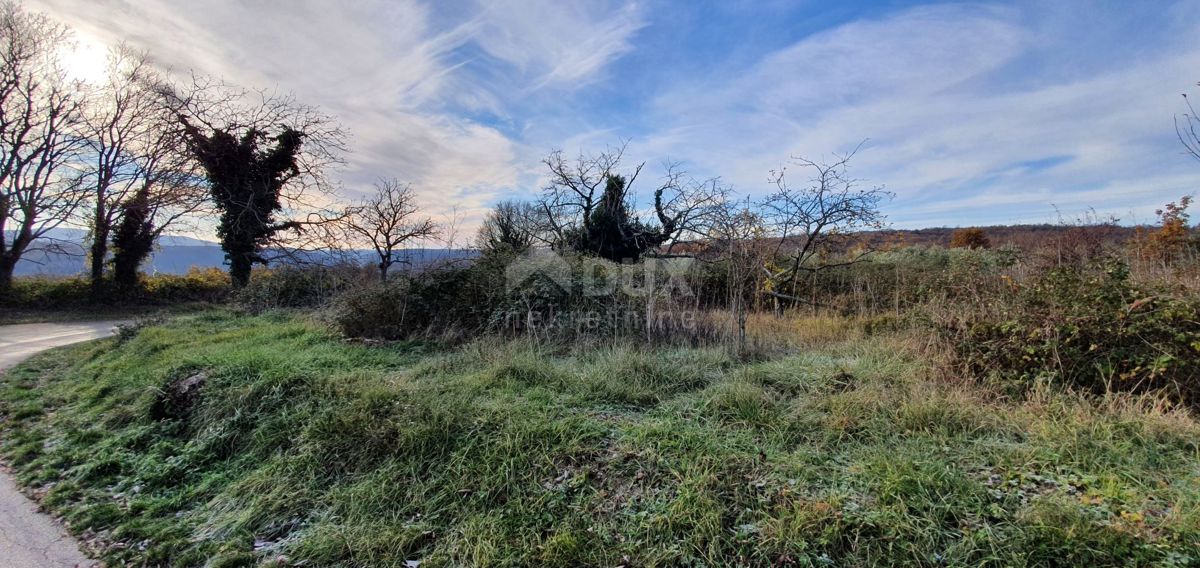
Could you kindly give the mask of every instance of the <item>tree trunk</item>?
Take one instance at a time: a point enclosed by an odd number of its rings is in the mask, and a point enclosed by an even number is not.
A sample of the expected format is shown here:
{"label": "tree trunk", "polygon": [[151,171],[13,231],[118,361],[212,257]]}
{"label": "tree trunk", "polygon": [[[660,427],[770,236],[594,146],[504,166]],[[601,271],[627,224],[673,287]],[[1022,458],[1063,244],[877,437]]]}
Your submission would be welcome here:
{"label": "tree trunk", "polygon": [[6,254],[0,255],[0,298],[6,298],[12,293],[13,275],[15,268],[16,258]]}
{"label": "tree trunk", "polygon": [[107,257],[109,232],[106,227],[102,228],[98,226],[93,228],[93,241],[90,251],[90,269],[89,274],[91,295],[93,302],[101,299],[103,295],[104,264]]}
{"label": "tree trunk", "polygon": [[229,272],[231,280],[232,286],[236,289],[244,288],[249,282],[253,263],[253,258],[251,254],[241,253],[228,253],[228,257],[230,265]]}
{"label": "tree trunk", "polygon": [[138,281],[138,273],[139,263],[132,258],[128,259],[114,259],[113,280],[115,286],[123,295],[130,295],[137,289]]}
{"label": "tree trunk", "polygon": [[380,272],[380,281],[386,283],[388,276],[388,272],[391,264],[385,261],[381,261],[378,265]]}

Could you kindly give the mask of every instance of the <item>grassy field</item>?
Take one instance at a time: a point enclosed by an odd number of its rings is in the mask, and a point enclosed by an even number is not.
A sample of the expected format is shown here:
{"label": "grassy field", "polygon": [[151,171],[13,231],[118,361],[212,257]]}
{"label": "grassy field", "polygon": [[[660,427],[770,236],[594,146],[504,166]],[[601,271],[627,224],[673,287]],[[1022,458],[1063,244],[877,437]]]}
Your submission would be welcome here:
{"label": "grassy field", "polygon": [[22,480],[112,562],[140,565],[273,566],[423,566],[944,566],[1197,565],[1200,555],[1200,426],[1188,413],[1129,396],[1092,399],[1046,390],[1012,401],[989,388],[936,372],[919,337],[906,332],[865,336],[853,323],[827,319],[788,323],[807,332],[801,346],[766,359],[745,364],[716,349],[646,348],[620,343],[567,348],[485,339],[447,350],[417,343],[373,346],[345,343],[315,324],[287,315],[242,316],[209,311],[177,318],[125,340],[111,339],[43,354],[9,373],[0,387],[4,455]]}

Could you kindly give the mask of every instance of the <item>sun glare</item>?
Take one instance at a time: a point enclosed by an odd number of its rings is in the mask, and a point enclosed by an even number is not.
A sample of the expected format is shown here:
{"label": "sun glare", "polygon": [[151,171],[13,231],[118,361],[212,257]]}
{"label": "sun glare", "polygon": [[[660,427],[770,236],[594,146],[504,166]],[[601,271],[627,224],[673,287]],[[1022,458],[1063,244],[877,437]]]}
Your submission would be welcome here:
{"label": "sun glare", "polygon": [[65,71],[70,79],[93,83],[98,83],[105,79],[107,73],[108,49],[104,43],[90,36],[77,32],[74,37],[75,45],[64,49],[62,56]]}

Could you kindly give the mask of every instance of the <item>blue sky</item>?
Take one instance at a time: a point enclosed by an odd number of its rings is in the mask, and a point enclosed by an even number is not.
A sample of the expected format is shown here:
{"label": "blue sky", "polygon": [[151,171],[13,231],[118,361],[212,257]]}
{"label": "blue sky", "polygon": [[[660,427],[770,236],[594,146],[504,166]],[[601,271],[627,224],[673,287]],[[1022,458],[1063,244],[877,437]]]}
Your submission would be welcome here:
{"label": "blue sky", "polygon": [[638,2],[353,0],[35,0],[29,7],[49,12],[77,28],[84,51],[124,39],[176,70],[216,74],[246,86],[280,88],[336,114],[355,135],[349,167],[338,175],[352,197],[380,175],[413,182],[428,209],[442,215],[456,210],[468,228],[498,198],[533,198],[544,181],[539,159],[551,150],[594,151],[628,138],[630,161],[647,161],[644,194],[663,160],[681,161],[695,176],[720,176],[742,193],[761,195],[771,190],[767,175],[794,155],[821,158],[868,141],[854,161],[854,173],[897,194],[885,209],[897,228],[1055,221],[1056,208],[1069,218],[1089,209],[1133,223],[1151,221],[1154,208],[1198,189],[1200,164],[1183,155],[1172,122],[1184,109],[1181,92],[1200,93],[1200,2],[990,2],[654,1]]}

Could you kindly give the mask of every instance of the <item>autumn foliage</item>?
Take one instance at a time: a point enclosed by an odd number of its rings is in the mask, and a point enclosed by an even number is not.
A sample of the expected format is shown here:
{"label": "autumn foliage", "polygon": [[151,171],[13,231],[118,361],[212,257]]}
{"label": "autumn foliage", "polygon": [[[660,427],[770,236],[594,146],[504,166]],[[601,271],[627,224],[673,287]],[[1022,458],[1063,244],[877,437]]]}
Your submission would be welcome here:
{"label": "autumn foliage", "polygon": [[950,244],[950,248],[986,249],[991,248],[991,243],[985,232],[979,228],[964,228],[955,230],[951,235]]}

